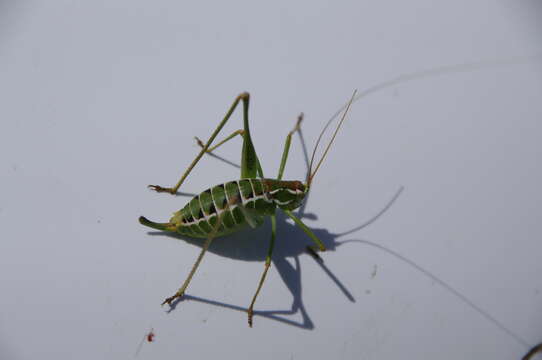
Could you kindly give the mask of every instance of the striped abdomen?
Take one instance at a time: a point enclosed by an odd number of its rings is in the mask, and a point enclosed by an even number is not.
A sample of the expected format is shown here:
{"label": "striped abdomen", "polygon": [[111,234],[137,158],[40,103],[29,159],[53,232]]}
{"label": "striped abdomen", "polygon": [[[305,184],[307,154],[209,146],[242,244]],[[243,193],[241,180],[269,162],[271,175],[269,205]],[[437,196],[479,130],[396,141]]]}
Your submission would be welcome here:
{"label": "striped abdomen", "polygon": [[168,223],[162,224],[153,223],[145,219],[140,221],[145,225],[163,230],[172,231],[191,237],[206,238],[213,230],[220,216],[222,220],[217,232],[216,236],[226,235],[240,230],[249,224],[257,226],[262,224],[264,216],[272,215],[277,207],[288,209],[297,208],[301,203],[305,195],[305,187],[300,181],[283,181],[271,179],[242,179],[218,185],[204,191],[196,196],[181,209],[175,213]]}

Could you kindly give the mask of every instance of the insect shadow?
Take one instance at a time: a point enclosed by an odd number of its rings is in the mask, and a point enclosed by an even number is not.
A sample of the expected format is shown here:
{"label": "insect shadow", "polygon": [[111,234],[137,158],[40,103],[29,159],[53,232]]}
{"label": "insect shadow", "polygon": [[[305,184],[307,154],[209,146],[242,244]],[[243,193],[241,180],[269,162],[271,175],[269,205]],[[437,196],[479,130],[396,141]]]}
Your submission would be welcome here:
{"label": "insect shadow", "polygon": [[[277,212],[277,242],[273,256],[273,265],[292,294],[293,300],[290,310],[281,310],[255,311],[253,315],[309,330],[315,329],[314,324],[305,308],[302,298],[301,269],[299,256],[306,253],[306,245],[309,243],[305,233],[293,224],[289,223],[284,215]],[[488,312],[476,304],[465,295],[443,280],[416,262],[386,246],[364,239],[354,239],[340,240],[340,238],[353,234],[372,224],[387,212],[398,199],[405,188],[401,186],[385,206],[371,218],[359,225],[347,231],[339,233],[333,233],[325,229],[312,228],[313,232],[323,241],[328,251],[335,251],[341,245],[356,243],[378,249],[410,266],[445,289],[451,294],[524,347],[530,347],[529,343]],[[266,252],[260,241],[268,241],[269,233],[267,224],[258,229],[248,232],[243,232],[216,240],[208,250],[220,256],[247,261],[264,261]],[[248,308],[186,294],[183,298],[176,300],[168,312],[173,310],[179,302],[190,300],[246,313]],[[325,264],[323,260],[318,258],[317,263],[349,301],[355,302],[355,298],[340,280]],[[156,232],[148,232],[154,236],[167,236],[181,239],[200,247],[202,243],[195,239],[183,237],[172,233]],[[318,219],[314,214],[304,214],[304,207],[297,215],[301,218]],[[301,321],[295,321],[287,318],[296,314],[298,311],[301,315]],[[286,258],[293,258],[293,264],[289,262]]]}
{"label": "insect shadow", "polygon": [[[285,221],[284,217],[278,215],[278,240],[272,262],[294,297],[291,309],[286,311],[255,311],[254,315],[271,319],[307,329],[313,329],[314,325],[304,307],[301,296],[301,271],[299,257],[305,250],[306,237],[297,228]],[[464,295],[410,259],[382,245],[365,240],[355,240],[337,241],[340,237],[357,232],[374,221],[390,207],[399,195],[402,188],[388,205],[371,220],[344,233],[334,234],[324,229],[313,230],[329,250],[334,250],[343,243],[357,243],[374,247],[406,263],[448,290],[453,295],[524,346],[530,347],[526,341],[506,327],[483,309],[479,307]],[[406,73],[372,86],[359,93],[349,102],[356,101],[369,95],[394,86],[413,81],[438,76],[471,72],[489,68],[524,64],[539,60],[540,56],[516,57],[458,64],[438,67],[411,73]],[[245,232],[222,239],[216,239],[208,250],[222,256],[246,260],[264,260],[264,249],[258,241],[268,239],[269,234],[266,226],[252,231],[250,235]],[[183,300],[193,300],[230,309],[246,312],[247,308],[184,294]],[[350,301],[355,302],[354,298],[333,273],[322,262],[318,261],[322,268],[331,278]],[[294,314],[299,311],[302,315],[302,322],[296,322],[279,316]],[[239,168],[238,165],[213,153],[210,157]],[[307,165],[308,157],[301,131],[298,130]],[[330,119],[325,128],[349,105],[345,104]],[[296,216],[317,219],[313,214],[304,214],[304,207]],[[176,235],[159,232],[150,232],[151,235],[169,236],[177,238],[182,238]],[[200,243],[190,239],[183,238],[187,242],[200,246]],[[293,256],[293,266],[285,259]],[[180,195],[191,195],[187,193],[176,193]],[[174,308],[178,301],[171,304]]]}
{"label": "insect shadow", "polygon": [[[277,211],[277,239],[272,259],[272,263],[292,295],[293,301],[290,310],[254,311],[254,315],[309,330],[315,327],[305,308],[302,298],[301,269],[299,256],[307,253],[307,246],[311,244],[307,236],[298,226],[288,221],[286,216],[281,211]],[[268,218],[265,224],[257,229],[250,230],[215,239],[207,251],[217,255],[237,260],[264,262],[267,254],[266,247],[269,237],[269,223]],[[397,199],[403,190],[402,186],[383,209],[370,219],[351,230],[338,235],[325,229],[311,229],[324,244],[328,251],[334,251],[342,244],[336,240],[341,236],[349,234],[370,225],[386,212]],[[180,302],[191,300],[246,313],[248,308],[186,294],[183,297],[172,302],[168,311],[173,311]],[[347,288],[329,268],[320,257],[314,257],[317,263],[350,302],[355,302],[355,298]],[[165,236],[183,240],[198,247],[202,246],[201,239],[188,238],[176,233],[169,233],[158,231],[152,231],[147,234],[154,236]],[[306,219],[317,220],[316,214],[304,212],[310,196],[310,193],[296,213],[297,217]],[[307,170],[309,172],[309,157],[301,128],[298,132]],[[210,157],[236,167],[240,167],[232,161],[211,153]],[[298,311],[301,315],[301,321],[296,321],[286,318],[295,315]],[[177,196],[189,196],[194,194],[177,192]],[[293,263],[286,259],[292,257]]]}
{"label": "insect shadow", "polygon": [[[315,327],[303,303],[302,294],[300,255],[307,253],[306,247],[309,242],[305,233],[298,227],[288,221],[282,212],[277,211],[277,239],[272,261],[275,268],[292,295],[293,299],[290,309],[284,310],[255,310],[253,315],[304,329],[311,330]],[[335,251],[340,245],[357,243],[375,248],[405,263],[444,288],[455,297],[463,302],[484,318],[523,346],[530,347],[528,342],[466,296],[428,270],[407,257],[383,245],[364,239],[356,239],[338,240],[342,237],[353,234],[372,224],[388,211],[398,199],[405,188],[400,187],[386,205],[371,218],[350,230],[340,233],[333,233],[325,229],[312,228],[313,232],[322,240],[328,251]],[[208,251],[217,255],[239,260],[264,262],[266,254],[266,246],[262,246],[262,240],[266,245],[269,238],[269,225],[267,220],[265,225],[258,228],[215,239]],[[227,309],[246,313],[249,308],[191,295],[186,293],[182,298],[174,301],[168,311],[173,311],[181,301],[195,301]],[[355,302],[355,298],[335,274],[327,267],[322,259],[315,258],[317,263],[350,302]],[[201,247],[201,240],[184,237],[178,234],[155,231],[147,233],[153,236],[166,236],[176,238]],[[301,218],[317,220],[316,214],[304,212],[310,196],[310,193],[295,215]],[[301,129],[298,133],[308,170],[308,154]],[[212,156],[217,160],[236,166],[234,162],[218,156]],[[297,321],[288,318],[300,312],[301,320]],[[177,192],[178,196],[192,196],[196,194]],[[286,258],[293,258],[292,263]],[[538,347],[534,352],[540,351]]]}
{"label": "insect shadow", "polygon": [[[277,271],[292,295],[293,301],[290,310],[254,311],[254,316],[262,317],[309,330],[314,328],[314,324],[305,308],[302,298],[301,269],[299,256],[307,253],[306,248],[310,243],[305,233],[294,224],[287,221],[285,217],[281,212],[277,212],[277,241],[272,260],[273,266]],[[266,255],[266,247],[262,245],[262,241],[268,241],[269,235],[268,223],[257,230],[247,231],[216,239],[207,250],[217,255],[237,260],[264,262]],[[313,232],[323,241],[328,251],[335,251],[342,243],[336,240],[340,237],[358,231],[370,225],[386,212],[398,198],[403,190],[402,186],[394,195],[385,207],[369,220],[349,231],[336,234],[324,229],[312,228]],[[173,302],[169,311],[173,310],[182,301],[196,301],[246,313],[248,308],[190,295],[185,293],[184,297]],[[329,268],[321,258],[315,258],[316,262],[321,268],[336,285],[339,291],[351,302],[355,302],[355,298],[342,282]],[[154,231],[147,234],[154,236],[165,236],[183,240],[191,244],[201,247],[201,240],[186,237],[173,233]],[[313,214],[304,214],[302,208],[296,216],[316,220],[317,216]],[[302,318],[299,322],[284,317],[294,315],[299,312]],[[293,258],[293,264],[286,259]]]}

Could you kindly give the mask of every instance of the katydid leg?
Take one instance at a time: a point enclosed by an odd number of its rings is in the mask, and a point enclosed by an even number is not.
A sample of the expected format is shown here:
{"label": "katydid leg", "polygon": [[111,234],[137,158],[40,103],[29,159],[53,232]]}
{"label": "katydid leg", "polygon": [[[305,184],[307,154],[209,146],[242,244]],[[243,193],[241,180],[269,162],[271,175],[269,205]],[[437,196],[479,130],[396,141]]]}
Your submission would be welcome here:
{"label": "katydid leg", "polygon": [[[250,305],[247,311],[248,313],[248,323],[250,327],[252,327],[253,321],[253,308],[257,298],[265,280],[268,271],[271,265],[272,257],[276,236],[276,216],[274,213],[271,217],[271,236],[270,243],[264,266],[264,270],[262,274],[256,291],[253,297]],[[303,114],[300,114],[293,130],[289,132],[286,139],[277,179],[281,180],[287,160],[291,142],[292,135],[299,130],[301,122],[303,118]]]}
{"label": "katydid leg", "polygon": [[240,101],[243,101],[243,112],[244,128],[243,145],[241,167],[241,175],[246,178],[249,177],[255,178],[258,171],[261,173],[260,165],[251,140],[248,124],[249,94],[245,92],[236,97],[236,98],[221,122],[219,124],[203,147],[200,152],[185,171],[174,187],[168,188],[157,185],[149,185],[150,188],[158,192],[168,192],[172,194],[175,194],[186,178],[201,158],[205,152],[207,152],[210,146],[220,131],[230,118]]}
{"label": "katydid leg", "polygon": [[246,178],[256,178],[258,175],[263,178],[263,172],[261,168],[260,163],[258,158],[251,138],[248,119],[249,103],[249,97],[248,93],[244,93],[247,95],[243,99],[243,129],[244,129],[242,150],[241,159],[241,179]]}
{"label": "katydid leg", "polygon": [[[326,249],[323,243],[306,225],[290,211],[288,210],[283,210],[303,231],[314,241],[317,246],[317,251],[325,251]],[[313,248],[313,250],[316,250],[316,249]]]}
{"label": "katydid leg", "polygon": [[[212,152],[220,146],[232,139],[236,136],[241,135],[239,136],[243,136],[244,132],[243,128],[235,131],[227,137],[214,146],[210,147],[206,150],[207,154]],[[202,140],[197,137],[195,137],[197,144],[202,148],[206,147]]]}
{"label": "katydid leg", "polygon": [[262,287],[271,264],[272,256],[273,251],[276,237],[276,215],[271,215],[271,236],[270,243],[264,266],[264,270],[262,274],[256,291],[253,297],[250,305],[247,311],[248,315],[248,323],[250,327],[252,327],[253,321],[253,308],[257,297]]}
{"label": "katydid leg", "polygon": [[[218,219],[211,232],[206,239],[201,251],[189,274],[182,285],[176,293],[172,296],[167,298],[163,301],[162,305],[166,304],[171,305],[172,301],[183,296],[185,291],[194,275],[211,243],[215,237],[222,223],[225,212],[222,212],[222,214],[218,216]],[[227,204],[228,207],[236,201],[236,199],[232,199],[230,203]]]}
{"label": "katydid leg", "polygon": [[162,305],[166,304],[171,305],[172,301],[183,296],[185,291],[203,258],[204,255],[211,243],[214,237],[210,236],[206,240],[199,255],[190,272],[188,276],[179,290],[172,296],[167,298],[163,301]]}
{"label": "katydid leg", "polygon": [[286,138],[280,165],[277,179],[281,181],[283,174],[287,160],[291,143],[291,139],[294,133],[300,129],[300,125],[303,119],[303,113],[301,113],[298,117],[296,124],[293,130],[289,132]]}
{"label": "katydid leg", "polygon": [[[290,211],[284,209],[284,211],[317,245],[317,248],[311,247],[307,248],[308,252],[312,255],[321,259],[316,252],[317,250],[321,251],[325,251],[326,249],[323,243],[303,222]],[[287,160],[292,137],[294,133],[300,129],[300,124],[303,119],[303,114],[301,113],[298,118],[296,125],[292,131],[288,135],[286,139],[281,162],[279,169],[278,179],[281,180],[285,166]]]}

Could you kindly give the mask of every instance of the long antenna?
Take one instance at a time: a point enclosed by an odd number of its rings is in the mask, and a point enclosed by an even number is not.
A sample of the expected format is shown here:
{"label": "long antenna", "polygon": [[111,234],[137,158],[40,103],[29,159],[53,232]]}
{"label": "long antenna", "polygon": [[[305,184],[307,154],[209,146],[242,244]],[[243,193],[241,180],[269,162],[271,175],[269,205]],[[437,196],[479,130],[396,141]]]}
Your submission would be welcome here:
{"label": "long antenna", "polygon": [[487,68],[524,64],[533,62],[542,58],[542,55],[531,55],[529,56],[516,56],[500,59],[471,62],[442,66],[414,72],[403,74],[389,80],[381,82],[362,91],[350,101],[344,105],[334,114],[333,114],[324,127],[318,138],[313,151],[310,162],[307,177],[307,183],[311,182],[314,176],[311,172],[315,154],[324,133],[334,120],[339,116],[342,111],[353,103],[361,98],[384,89],[397,85],[415,80],[437,76],[458,73],[464,73]]}
{"label": "long antenna", "polygon": [[[433,77],[444,75],[466,73],[478,70],[525,64],[541,60],[542,55],[529,55],[527,56],[515,56],[499,59],[478,61],[474,62],[468,62],[451,65],[446,65],[408,73],[405,73],[388,80],[381,82],[363,90],[354,98],[353,102],[384,89],[390,88],[396,85]],[[349,104],[345,104],[334,113],[325,125],[324,130],[334,121]]]}
{"label": "long antenna", "polygon": [[344,121],[352,103],[354,100],[357,92],[357,88],[353,93],[347,105],[342,117],[337,126],[330,141],[327,146],[325,150],[314,171],[315,172],[311,172],[314,159],[316,151],[323,135],[330,123],[328,122],[321,132],[318,138],[316,143],[311,157],[311,161],[309,166],[309,170],[307,182],[307,187],[311,188],[310,187],[312,180],[323,162],[330,148],[333,143],[338,132],[341,126]]}

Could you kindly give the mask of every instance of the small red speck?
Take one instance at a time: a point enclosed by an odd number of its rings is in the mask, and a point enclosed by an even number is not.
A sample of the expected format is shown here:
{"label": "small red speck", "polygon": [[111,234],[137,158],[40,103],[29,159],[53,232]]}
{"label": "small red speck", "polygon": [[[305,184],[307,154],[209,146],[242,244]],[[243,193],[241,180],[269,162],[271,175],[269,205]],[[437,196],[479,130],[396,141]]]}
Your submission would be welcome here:
{"label": "small red speck", "polygon": [[153,342],[154,340],[155,335],[153,331],[151,330],[147,335],[147,341],[149,342]]}

